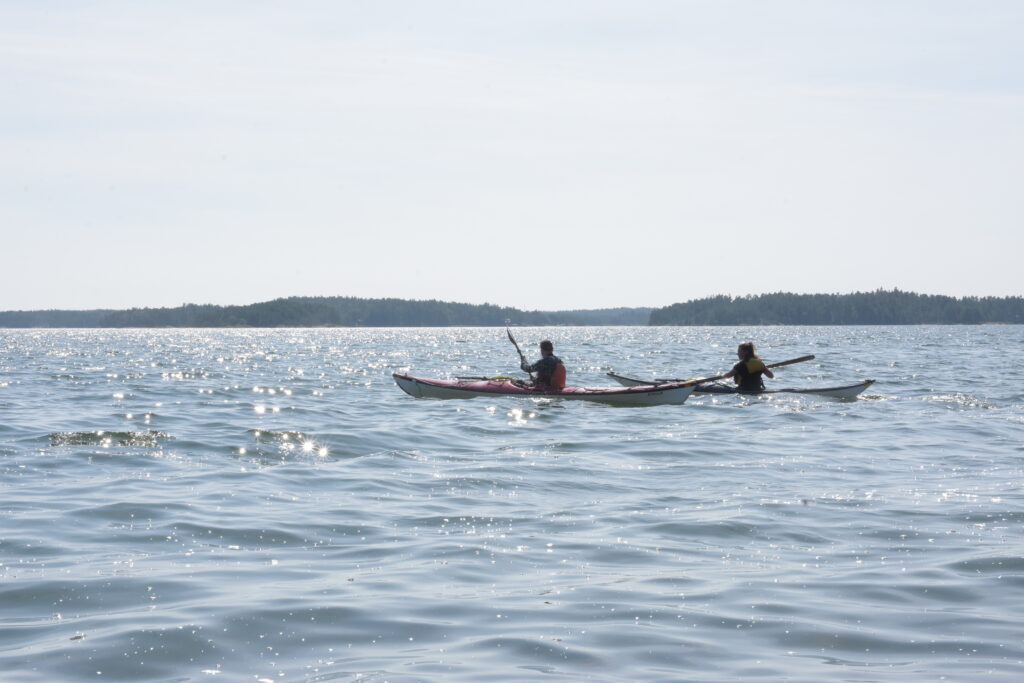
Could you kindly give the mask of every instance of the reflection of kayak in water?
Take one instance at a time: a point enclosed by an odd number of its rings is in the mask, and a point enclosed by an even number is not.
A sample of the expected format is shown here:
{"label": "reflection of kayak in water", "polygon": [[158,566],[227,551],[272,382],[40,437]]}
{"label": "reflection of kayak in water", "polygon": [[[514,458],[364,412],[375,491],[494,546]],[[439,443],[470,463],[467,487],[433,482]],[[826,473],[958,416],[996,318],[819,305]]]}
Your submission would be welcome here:
{"label": "reflection of kayak in water", "polygon": [[[873,384],[876,380],[865,380],[859,383],[846,386],[802,389],[796,388],[769,389],[757,392],[739,391],[737,388],[717,383],[697,384],[694,393],[699,394],[730,394],[753,395],[776,394],[782,393],[789,394],[807,394],[832,398],[853,398],[857,396]],[[644,380],[623,376],[609,371],[607,375],[624,386],[659,386],[664,383],[660,380]]]}
{"label": "reflection of kayak in water", "polygon": [[394,372],[393,377],[400,388],[412,396],[419,398],[465,399],[483,396],[515,396],[529,398],[551,398],[589,400],[608,404],[644,406],[678,404],[683,404],[693,391],[695,386],[682,386],[678,383],[643,384],[626,387],[565,387],[561,389],[540,389],[504,378],[464,380],[452,380],[421,378]]}

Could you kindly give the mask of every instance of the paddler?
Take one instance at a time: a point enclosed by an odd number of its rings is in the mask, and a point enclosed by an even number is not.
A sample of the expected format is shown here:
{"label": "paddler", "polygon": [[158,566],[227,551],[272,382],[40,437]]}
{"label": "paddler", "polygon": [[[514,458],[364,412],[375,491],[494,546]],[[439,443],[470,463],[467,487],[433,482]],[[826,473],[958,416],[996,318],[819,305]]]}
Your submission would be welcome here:
{"label": "paddler", "polygon": [[770,378],[774,378],[773,372],[765,365],[756,352],[753,342],[744,342],[738,345],[737,354],[740,360],[733,368],[722,376],[724,378],[733,377],[736,384],[738,392],[759,392],[765,389],[762,379],[762,375],[766,375]]}
{"label": "paddler", "polygon": [[527,373],[536,373],[535,387],[543,389],[561,389],[565,387],[566,377],[565,367],[560,358],[553,354],[553,343],[549,340],[540,341],[541,359],[532,365],[527,363],[524,358],[521,362],[521,369]]}

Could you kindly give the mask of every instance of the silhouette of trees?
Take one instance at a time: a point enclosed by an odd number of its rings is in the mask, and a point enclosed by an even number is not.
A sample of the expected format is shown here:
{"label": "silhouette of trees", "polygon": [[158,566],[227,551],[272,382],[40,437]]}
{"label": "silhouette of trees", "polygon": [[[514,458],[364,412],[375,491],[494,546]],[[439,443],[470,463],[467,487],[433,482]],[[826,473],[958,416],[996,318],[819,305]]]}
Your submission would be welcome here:
{"label": "silhouette of trees", "polygon": [[528,311],[488,304],[478,305],[431,300],[423,301],[396,299],[365,299],[350,297],[292,297],[241,306],[226,306],[187,304],[174,308],[134,308],[126,310],[0,312],[0,327],[105,327],[110,328],[147,327],[300,327],[333,326],[360,327],[369,326],[406,327],[437,326],[501,326],[507,323],[519,325],[599,325],[606,324],[645,325],[652,308],[625,308],[550,312]]}
{"label": "silhouette of trees", "polygon": [[186,304],[176,308],[134,308],[126,310],[57,311],[0,311],[0,327],[305,327],[328,326],[361,327],[373,326],[390,327],[537,325],[858,325],[1024,323],[1024,297],[952,297],[879,290],[849,294],[804,294],[779,293],[734,297],[721,295],[674,304],[663,308],[627,308],[554,311],[528,311],[489,304],[477,305],[434,300],[366,299],[351,297],[294,297],[238,306]]}
{"label": "silhouette of trees", "polygon": [[795,294],[783,292],[740,297],[716,296],[675,304],[651,311],[649,325],[862,325],[1024,323],[1024,297],[972,297],[956,298],[938,295],[925,295],[894,290],[890,291],[858,292],[851,294]]}

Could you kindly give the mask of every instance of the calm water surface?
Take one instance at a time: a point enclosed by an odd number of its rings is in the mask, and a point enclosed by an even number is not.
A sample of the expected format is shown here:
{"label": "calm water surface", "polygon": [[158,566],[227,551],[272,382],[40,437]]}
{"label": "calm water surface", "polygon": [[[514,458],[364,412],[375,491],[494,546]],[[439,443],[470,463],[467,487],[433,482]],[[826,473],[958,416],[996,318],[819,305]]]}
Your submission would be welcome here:
{"label": "calm water surface", "polygon": [[502,329],[148,330],[0,330],[0,680],[33,681],[678,681],[682,680],[899,681],[1024,680],[1024,397],[1024,326],[935,327],[616,328],[516,328],[519,343],[534,357],[539,339],[552,337],[574,384],[607,385],[607,370],[648,377],[713,374],[730,367],[737,342],[754,338],[767,363],[813,353],[817,360],[779,369],[773,386],[827,386],[874,378],[879,382],[854,402],[801,397],[693,397],[683,406],[640,408],[506,398],[440,401],[405,396],[389,377],[394,370],[426,376],[517,374],[518,360]]}

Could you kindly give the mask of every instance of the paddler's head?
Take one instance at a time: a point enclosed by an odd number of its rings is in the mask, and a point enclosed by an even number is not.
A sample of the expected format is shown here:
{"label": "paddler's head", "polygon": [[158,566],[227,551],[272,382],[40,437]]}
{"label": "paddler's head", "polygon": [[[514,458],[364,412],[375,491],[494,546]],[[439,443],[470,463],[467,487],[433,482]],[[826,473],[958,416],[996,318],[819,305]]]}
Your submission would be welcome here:
{"label": "paddler's head", "polygon": [[540,350],[543,355],[553,355],[553,343],[549,340],[544,340],[540,342]]}

